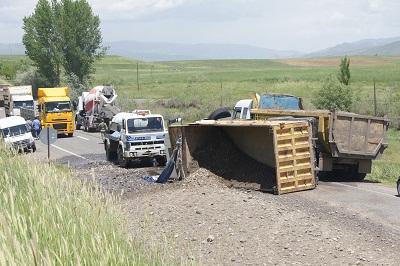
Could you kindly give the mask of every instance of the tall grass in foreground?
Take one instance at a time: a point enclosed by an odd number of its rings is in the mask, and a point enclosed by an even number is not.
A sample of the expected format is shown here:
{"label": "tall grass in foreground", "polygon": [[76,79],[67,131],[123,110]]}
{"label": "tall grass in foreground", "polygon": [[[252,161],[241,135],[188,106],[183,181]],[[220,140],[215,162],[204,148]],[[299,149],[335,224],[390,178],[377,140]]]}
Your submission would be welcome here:
{"label": "tall grass in foreground", "polygon": [[0,146],[0,261],[0,265],[171,265],[180,264],[170,258],[165,250],[153,246],[147,250],[148,243],[140,243],[127,233],[127,223],[124,212],[119,206],[117,198],[102,192],[95,185],[83,184],[77,179],[73,178],[70,172],[66,169],[36,162],[24,155],[14,154]]}

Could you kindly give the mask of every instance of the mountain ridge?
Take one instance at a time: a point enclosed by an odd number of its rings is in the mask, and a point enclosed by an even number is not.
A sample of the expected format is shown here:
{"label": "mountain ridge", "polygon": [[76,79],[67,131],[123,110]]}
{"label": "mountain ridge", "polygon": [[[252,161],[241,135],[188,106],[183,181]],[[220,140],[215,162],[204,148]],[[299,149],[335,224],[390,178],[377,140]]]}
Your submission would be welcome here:
{"label": "mountain ridge", "polygon": [[[146,61],[168,61],[191,60],[235,59],[274,59],[297,58],[311,58],[349,56],[400,56],[400,36],[391,38],[365,39],[350,43],[345,42],[319,51],[308,53],[292,50],[280,50],[264,48],[245,44],[214,44],[210,43],[186,44],[159,42],[120,41],[112,42],[105,42],[101,45],[110,47],[107,55],[116,55]],[[22,43],[12,43],[10,44],[0,43],[0,54],[25,54],[25,49]]]}

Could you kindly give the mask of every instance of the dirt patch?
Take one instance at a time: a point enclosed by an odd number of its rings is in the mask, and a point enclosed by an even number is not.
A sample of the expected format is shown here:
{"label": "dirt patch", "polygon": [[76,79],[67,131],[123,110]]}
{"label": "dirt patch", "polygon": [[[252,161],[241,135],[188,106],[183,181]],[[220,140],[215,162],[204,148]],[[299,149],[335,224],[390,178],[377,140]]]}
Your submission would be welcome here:
{"label": "dirt patch", "polygon": [[[305,58],[307,59],[277,59],[273,60],[273,61],[289,65],[298,66],[339,66],[342,58],[309,58],[311,59]],[[366,58],[349,57],[351,62],[351,66],[366,66],[383,65],[387,65],[391,64],[395,61],[399,61],[400,57],[364,57]]]}

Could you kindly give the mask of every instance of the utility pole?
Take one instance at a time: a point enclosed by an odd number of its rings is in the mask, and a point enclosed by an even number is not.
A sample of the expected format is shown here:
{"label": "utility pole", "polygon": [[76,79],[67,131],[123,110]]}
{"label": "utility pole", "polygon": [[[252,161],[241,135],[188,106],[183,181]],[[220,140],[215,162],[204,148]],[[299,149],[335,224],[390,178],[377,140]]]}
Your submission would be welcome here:
{"label": "utility pole", "polygon": [[377,109],[376,94],[376,81],[374,77],[374,113],[376,117],[377,113]]}
{"label": "utility pole", "polygon": [[138,62],[137,64],[137,85],[138,91],[140,90],[140,86],[139,83],[140,85],[139,80],[139,71]]}
{"label": "utility pole", "polygon": [[223,91],[222,83],[222,79],[221,78],[220,85],[220,96],[221,94],[220,99],[220,107],[223,107],[223,95],[222,91]]}

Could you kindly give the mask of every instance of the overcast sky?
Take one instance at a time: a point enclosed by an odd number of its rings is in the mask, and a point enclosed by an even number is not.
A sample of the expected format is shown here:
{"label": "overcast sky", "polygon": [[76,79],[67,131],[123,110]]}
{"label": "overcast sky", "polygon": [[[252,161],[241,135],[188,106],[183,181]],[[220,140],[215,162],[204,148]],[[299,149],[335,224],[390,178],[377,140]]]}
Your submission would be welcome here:
{"label": "overcast sky", "polygon": [[[314,52],[346,42],[354,42],[362,39],[400,37],[400,0],[394,0],[86,0],[92,7],[94,14],[100,16],[103,41],[107,42],[125,40],[159,42],[182,43],[248,44],[260,47],[281,50],[295,50],[303,52]],[[22,17],[31,15],[38,0],[0,0],[0,43],[21,43],[23,34],[22,25]]]}

